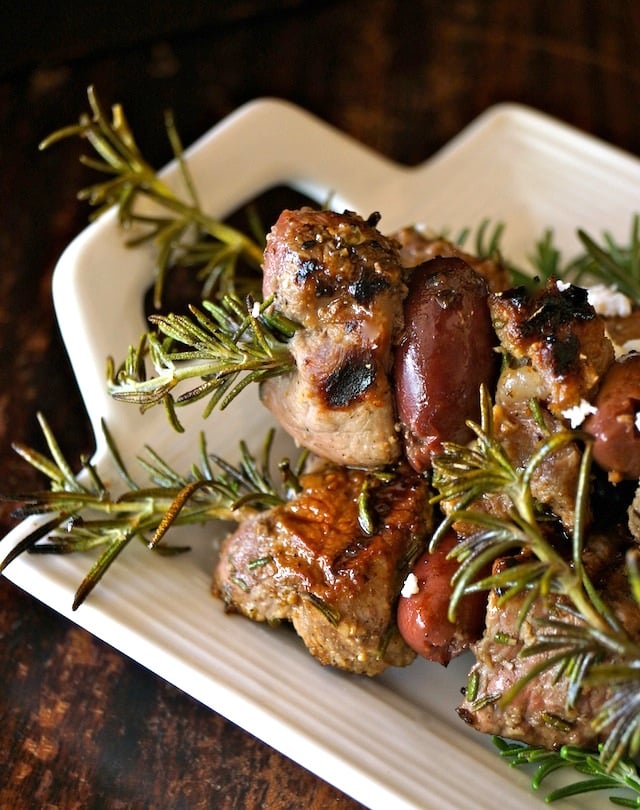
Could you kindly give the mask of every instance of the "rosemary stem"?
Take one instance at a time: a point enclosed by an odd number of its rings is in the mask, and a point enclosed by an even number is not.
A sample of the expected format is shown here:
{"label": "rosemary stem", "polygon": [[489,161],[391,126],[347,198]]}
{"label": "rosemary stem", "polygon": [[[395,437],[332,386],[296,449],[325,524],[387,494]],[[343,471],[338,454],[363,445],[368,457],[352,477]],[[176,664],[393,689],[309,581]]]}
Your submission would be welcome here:
{"label": "rosemary stem", "polygon": [[251,264],[257,268],[261,267],[263,259],[263,251],[251,238],[229,225],[208,216],[199,208],[187,204],[178,199],[168,187],[150,170],[146,169],[140,174],[144,174],[149,195],[155,201],[179,214],[186,219],[198,224],[209,235],[240,250]]}
{"label": "rosemary stem", "polygon": [[[559,572],[557,576],[560,586],[560,591],[565,594],[589,625],[603,631],[611,631],[611,626],[596,608],[585,591],[580,573],[576,571],[567,562],[536,530],[535,539],[531,544],[531,548],[535,555],[553,571]],[[534,523],[529,523],[530,528],[536,526],[533,510],[527,513],[527,520],[534,519]]]}

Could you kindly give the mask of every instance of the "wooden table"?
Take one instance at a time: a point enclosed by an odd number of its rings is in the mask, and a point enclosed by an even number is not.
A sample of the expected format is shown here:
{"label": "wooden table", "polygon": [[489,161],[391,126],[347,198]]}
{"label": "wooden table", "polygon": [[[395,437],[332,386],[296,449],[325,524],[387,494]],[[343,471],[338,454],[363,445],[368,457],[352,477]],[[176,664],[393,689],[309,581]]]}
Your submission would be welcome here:
{"label": "wooden table", "polygon": [[[170,157],[161,124],[162,110],[171,106],[186,144],[248,99],[269,95],[292,100],[391,158],[413,165],[425,159],[490,105],[508,100],[532,105],[634,153],[640,152],[640,6],[632,0],[534,0],[525,4],[504,0],[352,0],[348,2],[231,2],[224,4],[151,2],[110,4],[104,15],[89,4],[71,4],[60,18],[43,8],[15,3],[14,27],[2,26],[0,103],[0,490],[26,491],[41,486],[37,475],[11,451],[11,441],[42,446],[35,412],[45,413],[70,459],[92,451],[93,441],[55,324],[51,301],[51,271],[64,246],[84,227],[88,210],[74,196],[86,179],[74,142],[39,155],[37,143],[54,128],[72,122],[86,106],[85,89],[93,83],[105,100],[122,102],[147,156],[158,166]],[[0,808],[87,808],[354,808],[355,802],[38,603],[2,578],[0,584]],[[13,525],[7,505],[0,512],[0,531]]]}

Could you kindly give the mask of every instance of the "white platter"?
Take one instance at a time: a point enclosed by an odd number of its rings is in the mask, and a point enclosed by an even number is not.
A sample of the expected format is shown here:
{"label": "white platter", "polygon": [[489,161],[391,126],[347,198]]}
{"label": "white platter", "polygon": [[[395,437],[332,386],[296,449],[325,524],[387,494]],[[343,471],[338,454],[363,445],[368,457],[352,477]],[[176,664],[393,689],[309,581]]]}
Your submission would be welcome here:
{"label": "white platter", "polygon": [[[208,594],[213,552],[211,531],[188,530],[192,554],[168,561],[136,545],[126,550],[87,602],[72,613],[72,594],[91,563],[86,557],[48,558],[21,556],[5,572],[12,581],[70,619],[369,807],[374,808],[541,808],[544,797],[531,794],[528,774],[511,769],[498,758],[489,741],[468,730],[454,712],[470,661],[458,661],[446,670],[423,661],[373,680],[348,676],[318,666],[291,631],[270,629],[223,613],[222,605]],[[286,185],[324,203],[331,195],[333,208],[349,208],[365,215],[379,209],[384,231],[419,221],[435,228],[477,226],[484,218],[507,223],[503,246],[507,257],[520,262],[547,226],[553,227],[558,243],[571,255],[578,251],[577,227],[598,235],[605,229],[624,239],[637,206],[640,172],[638,160],[529,109],[508,104],[488,110],[449,145],[425,163],[411,169],[388,161],[288,103],[268,98],[250,103],[221,123],[192,147],[187,156],[205,209],[221,218],[272,186]],[[203,422],[197,405],[180,412],[188,431],[180,438],[169,429],[162,409],[141,416],[134,407],[114,403],[104,391],[105,358],[111,354],[118,362],[145,329],[142,300],[151,279],[151,265],[146,251],[125,249],[114,215],[108,215],[85,230],[64,253],[54,275],[54,302],[61,330],[97,439],[96,463],[108,477],[110,468],[98,424],[105,418],[133,471],[133,458],[146,441],[183,471],[195,455],[198,431],[206,428],[210,450],[235,459],[238,439],[245,437],[258,446],[270,421],[250,391],[227,411]],[[20,524],[5,542],[5,549],[22,538],[32,524]],[[556,807],[593,807],[583,798]],[[169,167],[167,176],[175,181],[176,169]]]}

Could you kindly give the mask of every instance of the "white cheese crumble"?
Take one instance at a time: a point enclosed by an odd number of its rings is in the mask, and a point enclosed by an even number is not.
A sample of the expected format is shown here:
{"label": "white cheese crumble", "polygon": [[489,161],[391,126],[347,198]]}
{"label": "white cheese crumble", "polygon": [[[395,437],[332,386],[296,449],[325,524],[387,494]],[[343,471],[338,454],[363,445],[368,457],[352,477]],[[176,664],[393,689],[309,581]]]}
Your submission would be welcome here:
{"label": "white cheese crumble", "polygon": [[571,283],[558,279],[557,281],[556,279],[556,285],[557,289],[561,292],[563,292],[567,290],[571,287]]}
{"label": "white cheese crumble", "polygon": [[631,314],[632,308],[632,302],[627,296],[617,290],[615,285],[608,286],[604,284],[597,284],[587,289],[588,302],[592,305],[598,314],[607,317],[627,317]]}
{"label": "white cheese crumble", "polygon": [[640,353],[640,339],[633,339],[628,341],[627,341],[621,345],[616,343],[612,340],[613,345],[616,358],[623,357],[631,353]]}
{"label": "white cheese crumble", "polygon": [[259,301],[254,301],[251,311],[251,314],[253,318],[258,318],[260,314],[260,311],[261,305]]}
{"label": "white cheese crumble", "polygon": [[407,598],[417,594],[419,591],[419,585],[417,577],[414,573],[409,573],[404,582],[401,592],[401,596]]}
{"label": "white cheese crumble", "polygon": [[588,415],[596,413],[597,408],[583,398],[580,403],[566,410],[562,411],[562,416],[570,421],[571,428],[575,429],[580,426]]}

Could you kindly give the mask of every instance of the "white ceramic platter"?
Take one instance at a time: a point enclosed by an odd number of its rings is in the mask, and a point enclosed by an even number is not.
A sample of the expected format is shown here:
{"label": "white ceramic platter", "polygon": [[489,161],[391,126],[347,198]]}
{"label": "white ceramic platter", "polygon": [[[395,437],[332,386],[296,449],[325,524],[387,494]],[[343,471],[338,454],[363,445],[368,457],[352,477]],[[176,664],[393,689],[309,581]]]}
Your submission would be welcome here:
{"label": "white ceramic platter", "polygon": [[[212,530],[179,530],[195,551],[177,559],[164,559],[135,544],[125,551],[87,602],[72,613],[72,595],[91,562],[85,557],[49,558],[22,556],[8,567],[7,576],[37,598],[371,808],[541,808],[543,797],[531,794],[528,776],[499,760],[489,741],[468,730],[454,712],[470,661],[460,659],[447,669],[421,662],[373,680],[350,676],[318,666],[291,631],[270,629],[223,613],[222,605],[208,594],[213,555]],[[640,161],[526,108],[510,105],[491,108],[444,149],[421,166],[409,168],[389,162],[297,108],[275,99],[253,101],[221,123],[192,147],[187,156],[205,209],[222,218],[269,188],[283,184],[339,209],[345,207],[366,215],[380,210],[384,231],[417,222],[437,228],[476,227],[486,218],[507,223],[503,249],[513,261],[522,261],[548,225],[569,256],[578,251],[577,227],[598,236],[606,229],[621,239],[628,235],[640,185]],[[152,278],[148,252],[125,248],[114,216],[108,215],[85,230],[64,253],[54,275],[54,300],[60,326],[97,439],[96,462],[107,478],[112,472],[98,425],[106,419],[132,471],[136,469],[134,458],[146,441],[183,471],[196,456],[197,432],[206,428],[210,450],[235,460],[240,437],[258,447],[271,420],[249,391],[227,411],[203,421],[197,405],[180,412],[188,428],[181,437],[171,431],[161,408],[141,416],[134,407],[114,403],[104,391],[105,359],[109,354],[119,362],[145,329],[142,300]],[[5,551],[33,525],[20,524],[5,542]],[[557,807],[591,807],[582,799]],[[174,166],[166,171],[169,182],[178,182]]]}

